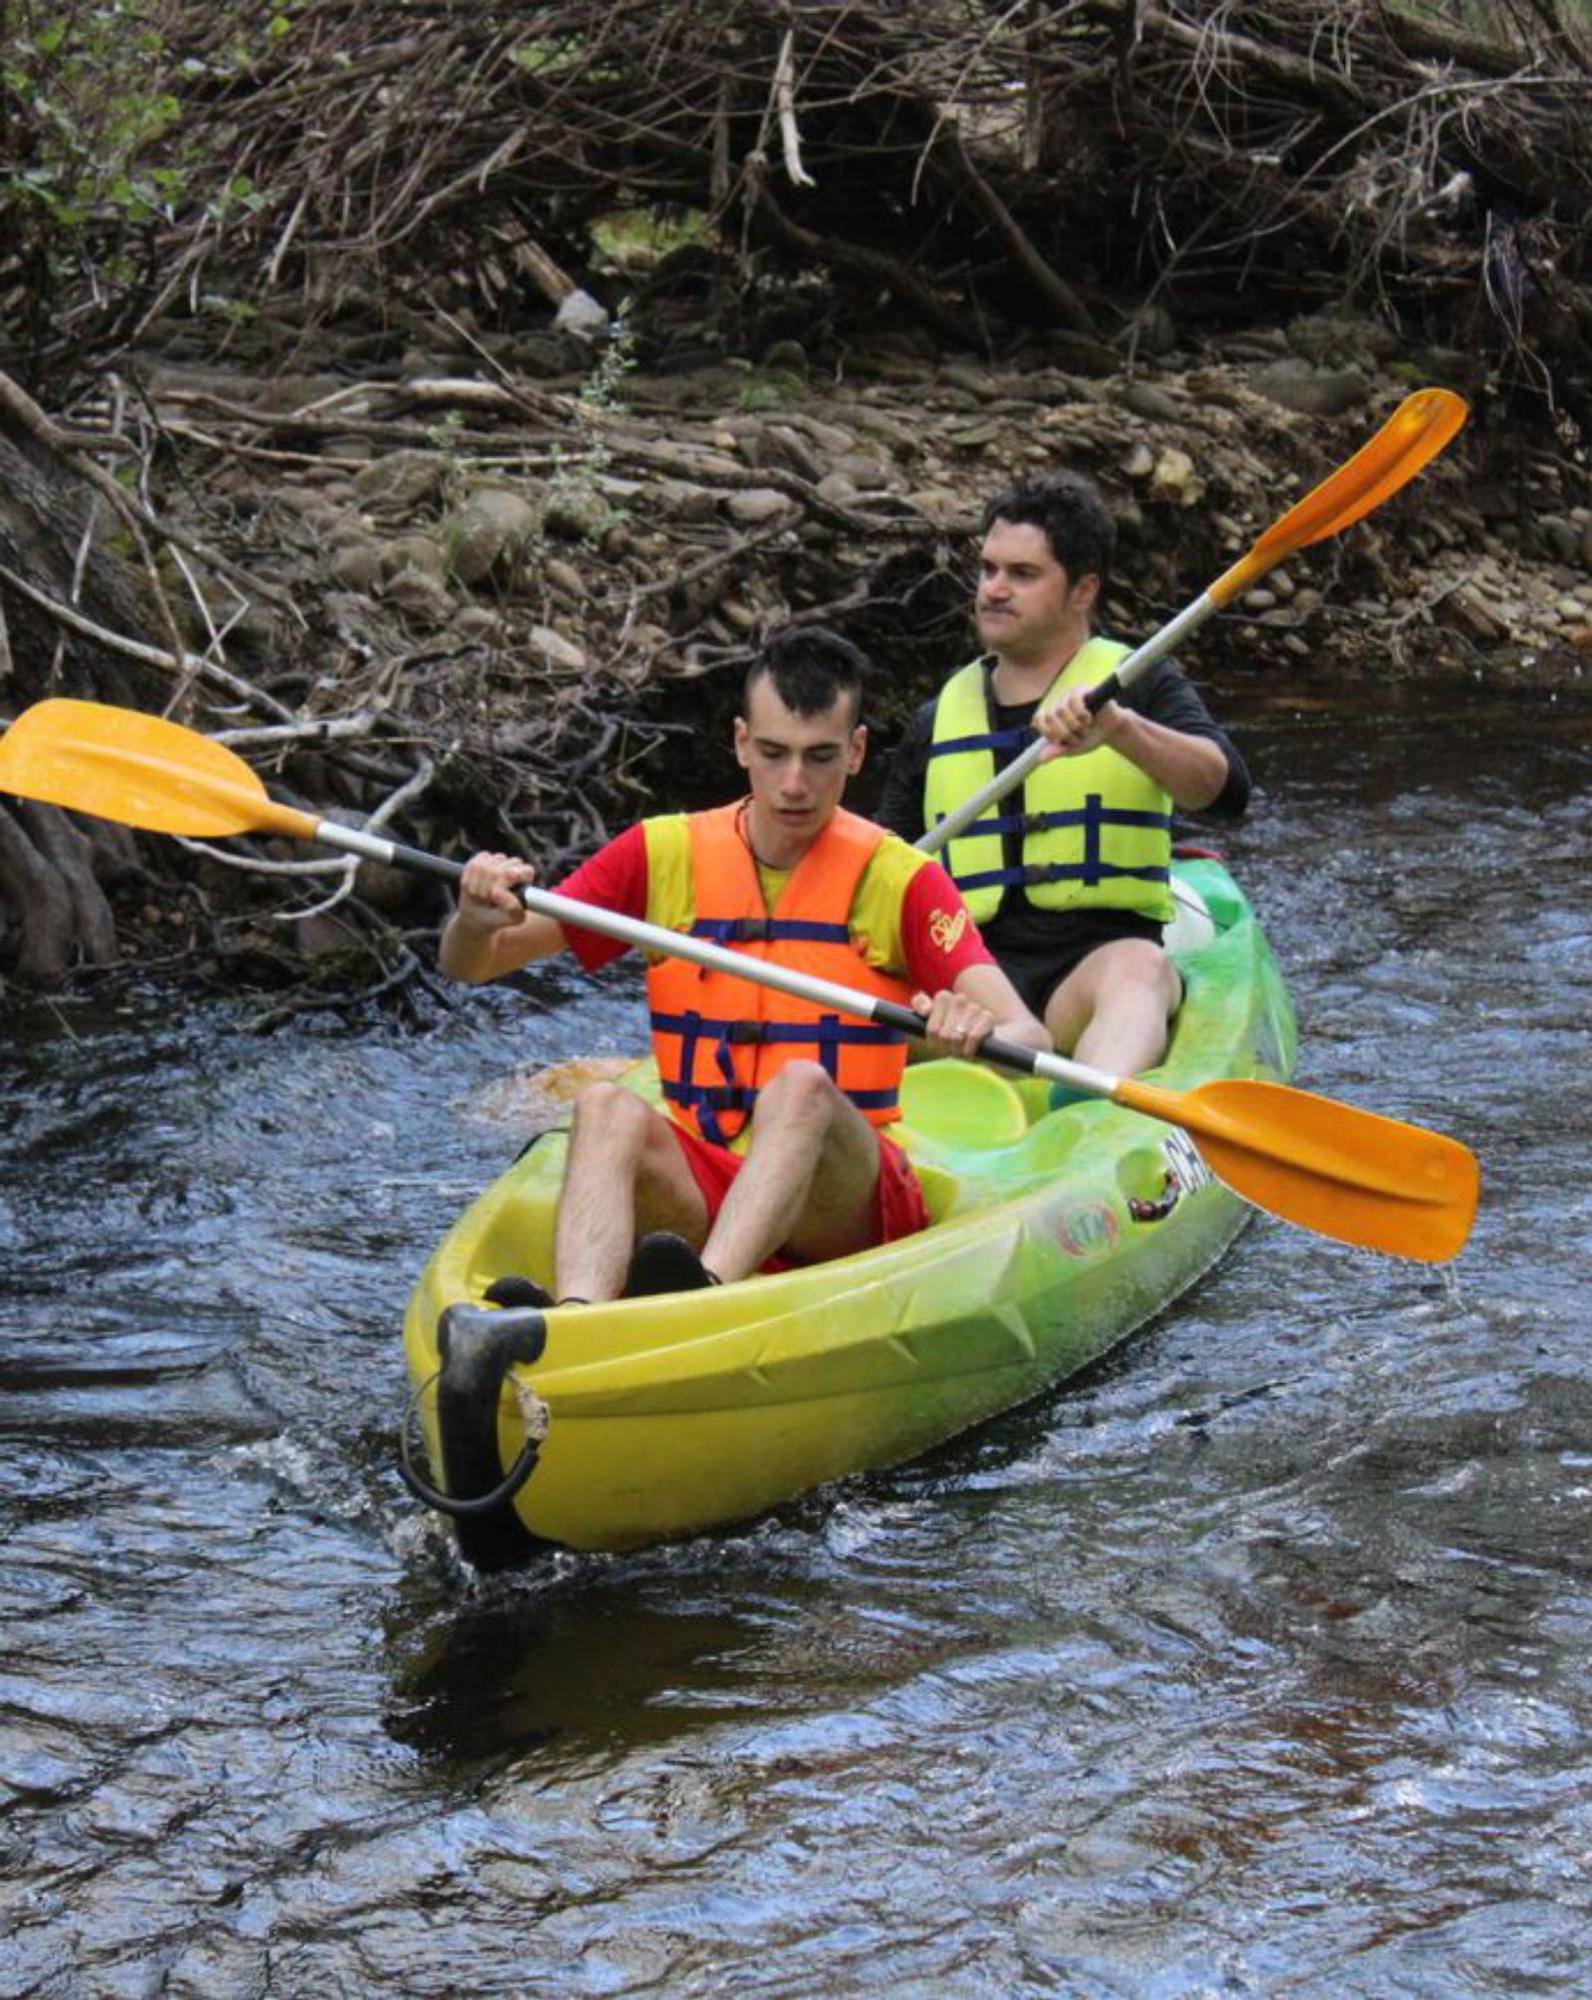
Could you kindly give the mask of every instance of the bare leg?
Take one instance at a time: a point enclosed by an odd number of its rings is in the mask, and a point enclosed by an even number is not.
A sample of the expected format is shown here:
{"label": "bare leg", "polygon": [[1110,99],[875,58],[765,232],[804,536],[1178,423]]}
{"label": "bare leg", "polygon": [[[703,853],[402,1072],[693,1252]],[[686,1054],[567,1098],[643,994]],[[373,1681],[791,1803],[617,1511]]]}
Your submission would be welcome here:
{"label": "bare leg", "polygon": [[877,1133],[817,1064],[800,1062],[783,1069],[759,1095],[747,1157],[710,1232],[702,1256],[707,1267],[727,1283],[750,1274],[776,1251],[786,1250],[813,1262],[865,1248],[873,1241],[875,1191],[880,1168]]}
{"label": "bare leg", "polygon": [[629,1090],[611,1083],[589,1085],[577,1100],[557,1220],[555,1256],[559,1296],[598,1302],[619,1297],[638,1230],[668,1229],[700,1248],[707,1233],[707,1207],[667,1121]]}
{"label": "bare leg", "polygon": [[1149,940],[1125,939],[1099,947],[1078,964],[1052,995],[1045,1012],[1045,1023],[1059,1051],[1115,1075],[1132,1076],[1157,1065],[1166,1052],[1169,1020],[1182,1000],[1181,980],[1167,953]]}

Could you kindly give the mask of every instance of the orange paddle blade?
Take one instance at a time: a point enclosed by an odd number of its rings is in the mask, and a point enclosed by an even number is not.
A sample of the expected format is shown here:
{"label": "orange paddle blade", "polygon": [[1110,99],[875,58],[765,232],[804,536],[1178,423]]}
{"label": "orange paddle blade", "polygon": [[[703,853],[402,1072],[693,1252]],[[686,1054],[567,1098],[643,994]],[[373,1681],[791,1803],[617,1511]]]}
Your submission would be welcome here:
{"label": "orange paddle blade", "polygon": [[1210,1167],[1235,1193],[1284,1218],[1351,1244],[1427,1261],[1443,1261],[1459,1253],[1470,1232],[1479,1199],[1479,1165],[1473,1152],[1452,1138],[1283,1085],[1247,1080],[1216,1081],[1185,1094],[1126,1078],[1111,1092],[1114,1102],[1189,1130]]}
{"label": "orange paddle blade", "polygon": [[1468,418],[1468,405],[1455,392],[1441,388],[1427,388],[1410,395],[1362,448],[1268,529],[1252,549],[1206,592],[1220,606],[1226,606],[1292,552],[1336,534],[1366,516],[1409,481],[1444,449]]}
{"label": "orange paddle blade", "polygon": [[183,726],[142,712],[73,699],[50,699],[25,710],[0,739],[0,789],[151,831],[203,838],[270,830],[297,839],[313,839],[316,819],[270,799],[254,771],[230,749]]}

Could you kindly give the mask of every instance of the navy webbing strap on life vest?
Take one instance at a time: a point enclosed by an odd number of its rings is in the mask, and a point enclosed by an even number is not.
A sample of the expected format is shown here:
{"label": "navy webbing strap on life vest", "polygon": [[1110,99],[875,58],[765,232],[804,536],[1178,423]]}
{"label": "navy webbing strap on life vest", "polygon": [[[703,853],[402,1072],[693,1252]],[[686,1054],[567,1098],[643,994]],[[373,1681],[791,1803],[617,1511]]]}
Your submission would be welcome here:
{"label": "navy webbing strap on life vest", "polygon": [[1171,816],[1142,810],[1105,807],[1099,794],[1089,795],[1083,808],[1010,816],[994,821],[976,823],[966,831],[968,837],[1008,831],[1030,833],[1067,825],[1084,828],[1084,858],[1072,863],[1019,864],[958,876],[958,887],[965,891],[985,886],[1078,880],[1092,886],[1106,880],[1127,878],[1163,882],[1170,880],[1169,866],[1126,867],[1105,862],[1101,854],[1101,832],[1104,827],[1136,827],[1171,832]]}
{"label": "navy webbing strap on life vest", "polygon": [[847,944],[851,937],[847,924],[768,917],[727,919],[699,918],[691,925],[689,934],[723,944],[742,942],[787,940]]}
{"label": "navy webbing strap on life vest", "polygon": [[[661,1091],[666,1100],[696,1110],[705,1135],[715,1144],[728,1145],[716,1114],[728,1110],[751,1115],[759,1090],[735,1081],[730,1049],[736,1045],[813,1044],[817,1059],[831,1078],[838,1078],[838,1048],[842,1043],[885,1045],[905,1040],[896,1029],[828,1014],[814,1021],[795,1023],[716,1019],[693,1012],[670,1014],[653,1011],[650,1017],[654,1031],[681,1036],[681,1079],[692,1075],[697,1044],[704,1038],[715,1041],[714,1060],[725,1081],[720,1085],[697,1085],[681,1080],[664,1080]],[[860,1111],[893,1109],[899,1094],[896,1090],[854,1090],[847,1094]]]}

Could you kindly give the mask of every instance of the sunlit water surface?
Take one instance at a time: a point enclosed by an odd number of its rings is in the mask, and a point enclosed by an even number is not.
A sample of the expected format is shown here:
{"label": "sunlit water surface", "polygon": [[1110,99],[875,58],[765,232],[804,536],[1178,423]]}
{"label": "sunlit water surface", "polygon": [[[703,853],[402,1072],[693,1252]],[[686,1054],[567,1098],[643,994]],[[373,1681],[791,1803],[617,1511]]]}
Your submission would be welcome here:
{"label": "sunlit water surface", "polygon": [[7,1995],[657,1994],[1512,1995],[1587,1991],[1592,1719],[1592,1399],[1588,1387],[1587,715],[1548,701],[1481,707],[1429,692],[1394,711],[1258,705],[1239,718],[1263,789],[1253,822],[1227,843],[1289,971],[1303,1019],[1302,1083],[1464,1136],[1483,1156],[1486,1201],[1471,1247],[1442,1271],[1352,1251],[1262,1218],[1199,1291],[1098,1371],[912,1467],[825,1491],[742,1531],[625,1559],[569,1558],[543,1574],[477,1582],[398,1484],[392,1442],[405,1388],[397,1327],[407,1289],[449,1218],[516,1150],[514,1122],[481,1109],[503,1076],[576,1053],[632,1048],[640,1023],[633,975],[545,977],[536,997],[476,994],[430,1035],[308,1026],[259,1038],[236,1012],[71,997],[6,1024],[0,1199],[0,1991]]}

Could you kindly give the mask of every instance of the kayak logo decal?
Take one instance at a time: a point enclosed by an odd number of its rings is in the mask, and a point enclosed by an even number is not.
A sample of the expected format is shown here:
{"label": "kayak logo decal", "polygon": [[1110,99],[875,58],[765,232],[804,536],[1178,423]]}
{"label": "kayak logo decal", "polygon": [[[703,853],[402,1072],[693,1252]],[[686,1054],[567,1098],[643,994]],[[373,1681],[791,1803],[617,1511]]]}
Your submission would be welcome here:
{"label": "kayak logo decal", "polygon": [[1154,1199],[1134,1198],[1128,1202],[1129,1213],[1136,1222],[1151,1222],[1163,1220],[1172,1213],[1182,1196],[1212,1183],[1215,1178],[1190,1136],[1179,1130],[1168,1135],[1161,1145],[1166,1169],[1162,1193]]}
{"label": "kayak logo decal", "polygon": [[965,933],[969,922],[969,913],[964,909],[957,912],[954,917],[937,907],[932,914],[928,927],[931,940],[944,953],[949,954],[955,949]]}
{"label": "kayak logo decal", "polygon": [[1116,1246],[1119,1230],[1116,1214],[1109,1204],[1103,1203],[1069,1211],[1059,1218],[1055,1228],[1055,1238],[1060,1248],[1070,1257],[1085,1260],[1109,1254]]}

